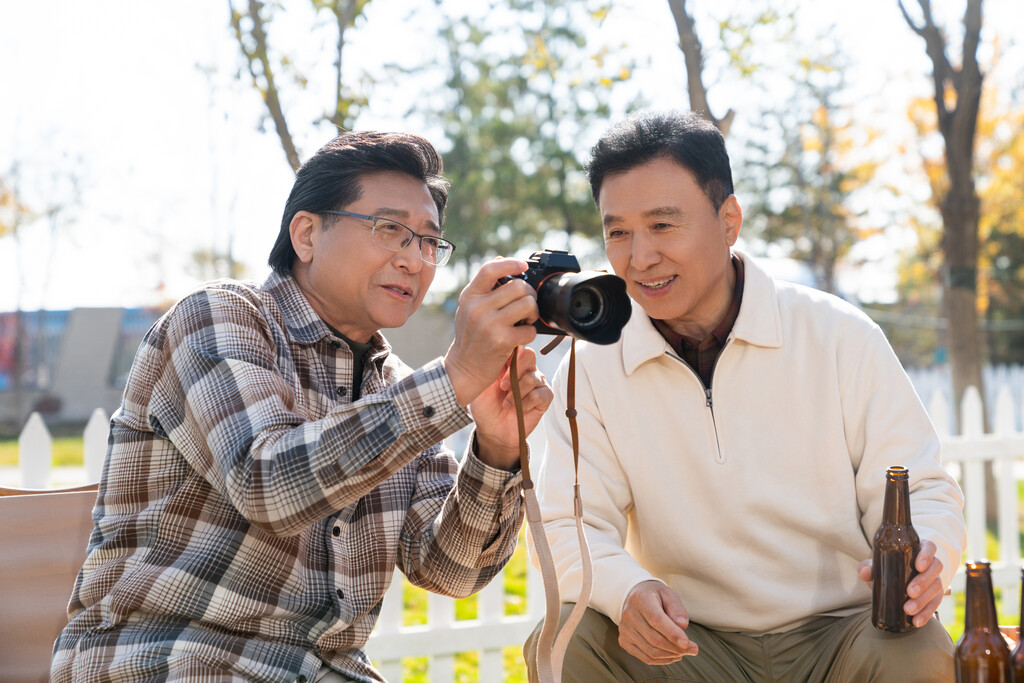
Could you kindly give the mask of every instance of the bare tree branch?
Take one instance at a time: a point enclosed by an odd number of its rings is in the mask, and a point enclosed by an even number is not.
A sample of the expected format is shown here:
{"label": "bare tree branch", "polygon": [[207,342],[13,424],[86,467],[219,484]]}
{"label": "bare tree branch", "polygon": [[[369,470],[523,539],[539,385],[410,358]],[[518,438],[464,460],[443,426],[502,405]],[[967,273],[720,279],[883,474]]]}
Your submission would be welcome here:
{"label": "bare tree branch", "polygon": [[[252,22],[251,36],[254,44],[249,47],[241,24],[242,16],[228,0],[231,17],[231,24],[242,52],[246,58],[247,64],[254,86],[260,92],[272,120],[288,161],[294,171],[301,167],[301,160],[290,133],[280,100],[269,58],[267,36],[261,13],[264,4],[258,0],[248,0],[248,10],[247,15]],[[261,75],[264,82],[260,83]]]}
{"label": "bare tree branch", "polygon": [[707,99],[707,90],[702,80],[703,57],[701,43],[696,33],[694,19],[687,13],[686,0],[667,0],[676,25],[679,38],[679,47],[683,53],[687,75],[688,92],[691,110],[699,113],[717,126],[724,136],[728,134],[728,131],[735,114],[730,108],[720,120],[711,113]]}
{"label": "bare tree branch", "polygon": [[339,130],[343,129],[347,112],[346,100],[343,94],[343,76],[342,71],[343,59],[343,51],[346,43],[345,38],[346,29],[350,26],[359,10],[359,4],[357,0],[350,0],[346,2],[335,2],[332,9],[336,19],[338,30],[336,69],[336,88],[335,111],[331,120]]}
{"label": "bare tree branch", "polygon": [[924,37],[924,28],[917,25],[910,16],[902,0],[898,0],[898,6],[906,22],[911,29],[920,36]]}
{"label": "bare tree branch", "polygon": [[930,0],[917,0],[923,14],[923,24],[919,26],[912,21],[900,0],[899,5],[908,24],[913,30],[925,40],[927,53],[933,65],[933,73],[934,99],[936,104],[940,129],[944,129],[951,125],[951,113],[948,111],[945,98],[947,85],[951,85],[954,89],[958,89],[959,74],[952,66],[946,54],[946,40],[942,32],[935,23],[931,10]]}

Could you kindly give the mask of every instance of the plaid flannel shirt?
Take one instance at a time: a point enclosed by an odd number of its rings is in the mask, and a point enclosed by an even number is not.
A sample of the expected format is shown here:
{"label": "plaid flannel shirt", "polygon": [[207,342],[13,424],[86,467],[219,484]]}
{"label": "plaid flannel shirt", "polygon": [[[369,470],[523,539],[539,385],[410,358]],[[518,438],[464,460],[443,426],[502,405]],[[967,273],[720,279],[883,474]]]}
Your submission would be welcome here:
{"label": "plaid flannel shirt", "polygon": [[313,681],[322,661],[359,680],[383,681],[361,650],[371,632],[396,565],[417,585],[450,596],[465,596],[482,588],[503,566],[515,548],[521,521],[521,474],[487,467],[469,450],[460,467],[439,442],[472,421],[457,401],[440,359],[414,371],[399,361],[379,332],[372,338],[359,402],[346,400],[352,381],[352,354],[312,309],[291,277],[272,274],[263,285],[228,281],[213,282],[188,295],[156,323],[142,342],[119,410],[114,414],[86,561],[76,581],[69,608],[70,621],[55,644],[51,681]]}

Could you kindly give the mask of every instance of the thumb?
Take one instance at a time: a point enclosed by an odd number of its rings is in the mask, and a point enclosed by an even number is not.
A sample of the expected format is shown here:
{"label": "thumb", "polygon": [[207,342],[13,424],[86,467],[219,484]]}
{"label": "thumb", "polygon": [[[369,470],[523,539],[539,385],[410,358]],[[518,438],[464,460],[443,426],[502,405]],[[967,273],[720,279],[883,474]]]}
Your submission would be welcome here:
{"label": "thumb", "polygon": [[688,614],[677,594],[669,588],[663,588],[661,597],[662,605],[666,615],[681,628],[686,629],[689,624]]}

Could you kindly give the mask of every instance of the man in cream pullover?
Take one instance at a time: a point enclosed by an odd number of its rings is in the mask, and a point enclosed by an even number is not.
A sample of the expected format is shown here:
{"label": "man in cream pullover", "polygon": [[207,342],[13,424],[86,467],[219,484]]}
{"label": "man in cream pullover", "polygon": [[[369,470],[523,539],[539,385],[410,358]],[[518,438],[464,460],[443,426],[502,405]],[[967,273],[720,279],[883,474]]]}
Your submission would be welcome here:
{"label": "man in cream pullover", "polygon": [[[940,466],[938,437],[882,331],[854,307],[829,294],[772,280],[750,257],[733,250],[742,222],[724,141],[715,127],[691,112],[642,112],[611,128],[594,148],[587,173],[603,221],[607,258],[633,298],[633,314],[618,343],[606,346],[582,344],[577,357],[576,396],[580,436],[579,472],[586,530],[595,567],[591,604],[565,658],[562,681],[952,681],[952,642],[934,613],[959,564],[965,538],[960,488]],[[870,624],[871,541],[882,517],[886,469],[893,464],[909,468],[912,521],[922,540],[905,608],[917,628],[903,635],[880,632]],[[564,600],[580,594],[581,563],[573,518],[573,456],[564,405],[555,406],[544,419],[548,446],[538,474],[538,494]],[[555,375],[555,403],[564,402],[567,363]],[[536,631],[525,648],[532,678],[536,678]]]}

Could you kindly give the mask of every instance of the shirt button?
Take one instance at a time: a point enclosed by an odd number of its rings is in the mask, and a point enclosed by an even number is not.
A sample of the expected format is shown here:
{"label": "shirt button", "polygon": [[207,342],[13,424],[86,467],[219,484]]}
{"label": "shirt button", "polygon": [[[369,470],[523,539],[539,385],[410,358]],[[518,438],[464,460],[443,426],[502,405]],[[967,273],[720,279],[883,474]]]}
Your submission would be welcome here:
{"label": "shirt button", "polygon": [[433,406],[427,406],[423,409],[422,413],[424,417],[430,418],[435,415],[435,410]]}
{"label": "shirt button", "polygon": [[342,590],[343,589],[338,588],[336,592],[339,599],[344,599],[344,594]]}
{"label": "shirt button", "polygon": [[304,675],[299,675],[296,680],[296,683],[306,683],[307,679]]}
{"label": "shirt button", "polygon": [[344,386],[338,386],[336,390],[337,395],[342,397],[346,395],[347,391],[346,387]]}
{"label": "shirt button", "polygon": [[340,536],[341,532],[341,530],[340,526],[335,526],[333,529],[333,535],[336,537]]}

